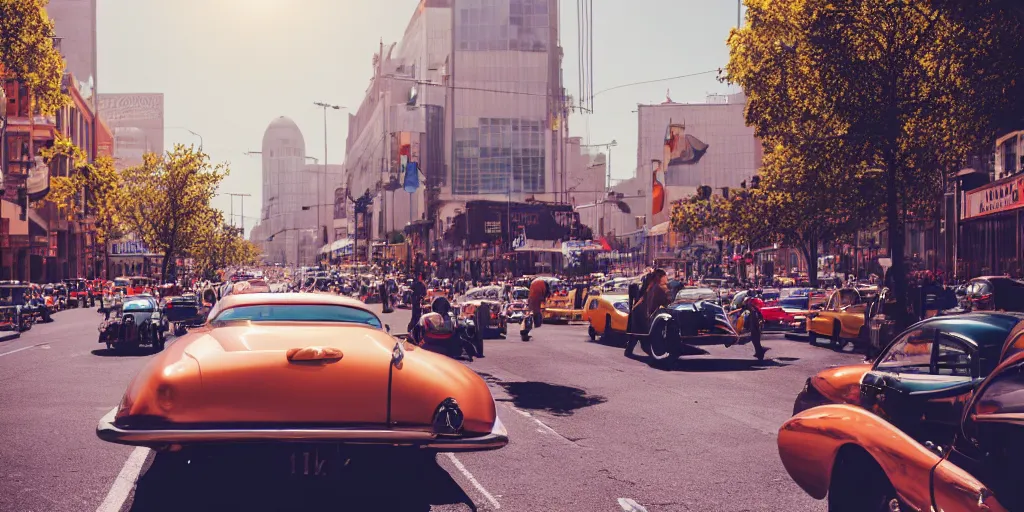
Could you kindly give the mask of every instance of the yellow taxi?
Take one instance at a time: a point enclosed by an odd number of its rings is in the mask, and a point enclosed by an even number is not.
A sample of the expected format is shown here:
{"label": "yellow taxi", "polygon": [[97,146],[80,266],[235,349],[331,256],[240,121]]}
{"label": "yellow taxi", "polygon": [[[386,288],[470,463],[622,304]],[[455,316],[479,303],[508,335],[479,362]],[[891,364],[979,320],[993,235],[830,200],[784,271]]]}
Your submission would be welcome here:
{"label": "yellow taxi", "polygon": [[833,349],[840,350],[849,342],[861,342],[867,339],[867,333],[865,327],[866,318],[865,311],[876,290],[872,288],[843,288],[832,292],[822,308],[810,313],[807,328],[810,345],[817,345],[818,338],[827,338]]}
{"label": "yellow taxi", "polygon": [[588,333],[592,341],[596,341],[599,334],[603,337],[607,336],[622,335],[627,332],[629,306],[628,295],[599,295],[589,297],[584,307],[583,314],[583,320],[589,322]]}

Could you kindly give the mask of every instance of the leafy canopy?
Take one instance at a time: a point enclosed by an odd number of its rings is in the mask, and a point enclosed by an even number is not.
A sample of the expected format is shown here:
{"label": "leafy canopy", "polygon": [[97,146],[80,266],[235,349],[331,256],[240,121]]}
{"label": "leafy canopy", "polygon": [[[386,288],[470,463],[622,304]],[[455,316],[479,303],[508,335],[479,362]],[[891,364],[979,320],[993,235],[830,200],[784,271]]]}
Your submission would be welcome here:
{"label": "leafy canopy", "polygon": [[150,250],[163,255],[162,278],[166,278],[169,264],[176,258],[194,252],[203,236],[211,227],[222,223],[222,214],[209,205],[218,186],[229,171],[226,164],[211,165],[207,155],[193,146],[178,144],[164,155],[144,154],[142,165],[122,170],[124,197],[122,211],[127,227],[142,240]]}
{"label": "leafy canopy", "polygon": [[54,25],[47,15],[45,10],[48,0],[0,0],[0,65],[6,73],[21,80],[31,92],[36,109],[43,115],[51,115],[59,108],[67,103],[67,96],[62,92],[61,87],[65,66],[64,60],[53,43]]}

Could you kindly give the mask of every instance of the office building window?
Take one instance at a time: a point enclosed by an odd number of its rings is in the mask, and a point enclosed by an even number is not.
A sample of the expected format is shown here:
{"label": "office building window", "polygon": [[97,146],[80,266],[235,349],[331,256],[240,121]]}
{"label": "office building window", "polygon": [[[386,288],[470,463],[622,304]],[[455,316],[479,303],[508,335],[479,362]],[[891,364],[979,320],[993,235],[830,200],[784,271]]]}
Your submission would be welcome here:
{"label": "office building window", "polygon": [[508,50],[542,52],[547,51],[549,34],[550,15],[547,0],[457,0],[456,40],[458,49],[469,51],[495,51]]}
{"label": "office building window", "polygon": [[521,119],[495,118],[480,118],[478,128],[456,130],[456,160],[453,172],[453,192],[457,194],[480,194],[543,193],[545,185],[545,169],[544,122]]}

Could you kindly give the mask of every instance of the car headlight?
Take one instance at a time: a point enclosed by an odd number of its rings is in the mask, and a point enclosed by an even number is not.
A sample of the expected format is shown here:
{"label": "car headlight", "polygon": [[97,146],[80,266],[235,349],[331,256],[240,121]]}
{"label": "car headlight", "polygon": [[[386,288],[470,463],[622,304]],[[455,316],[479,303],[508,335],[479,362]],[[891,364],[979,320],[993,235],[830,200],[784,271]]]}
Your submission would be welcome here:
{"label": "car headlight", "polygon": [[454,398],[449,397],[440,404],[435,412],[433,420],[433,432],[440,435],[456,435],[461,434],[464,420],[464,416],[457,402]]}

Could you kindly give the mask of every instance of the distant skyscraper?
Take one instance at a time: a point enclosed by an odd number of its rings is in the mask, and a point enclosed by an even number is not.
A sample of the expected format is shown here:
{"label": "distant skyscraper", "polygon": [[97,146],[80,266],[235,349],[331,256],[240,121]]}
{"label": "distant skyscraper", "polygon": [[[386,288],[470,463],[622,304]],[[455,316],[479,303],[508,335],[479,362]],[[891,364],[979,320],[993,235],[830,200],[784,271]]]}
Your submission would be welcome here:
{"label": "distant skyscraper", "polygon": [[48,14],[54,22],[56,35],[60,40],[61,52],[67,63],[66,70],[72,73],[79,82],[87,87],[80,86],[84,96],[89,102],[95,103],[94,91],[97,78],[97,39],[96,18],[97,0],[50,0],[46,8]]}
{"label": "distant skyscraper", "polygon": [[121,168],[142,164],[142,154],[148,152],[163,153],[164,149],[164,99],[162,93],[146,93],[142,94],[100,94],[98,108],[101,118],[109,125],[114,137],[114,156],[116,165]]}

